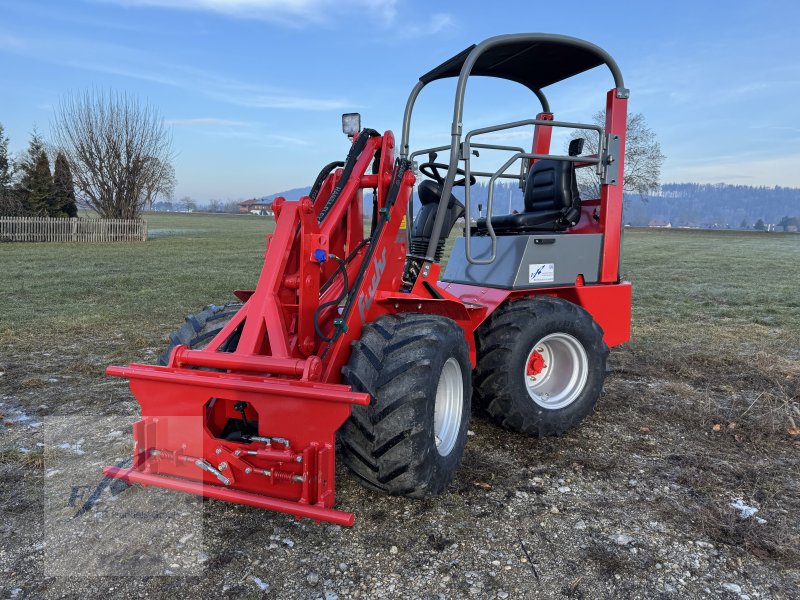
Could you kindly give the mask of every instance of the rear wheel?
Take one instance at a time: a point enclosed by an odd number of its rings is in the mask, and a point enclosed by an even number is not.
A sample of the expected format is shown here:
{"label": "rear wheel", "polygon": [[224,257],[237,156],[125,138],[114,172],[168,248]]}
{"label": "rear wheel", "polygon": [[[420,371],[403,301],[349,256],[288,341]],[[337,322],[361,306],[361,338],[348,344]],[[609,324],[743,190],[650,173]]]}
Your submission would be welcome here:
{"label": "rear wheel", "polygon": [[343,380],[357,391],[368,392],[371,396],[370,406],[353,406],[351,418],[340,428],[341,454],[343,460],[363,485],[391,494],[419,497],[441,493],[449,484],[460,461],[466,441],[470,413],[471,371],[468,346],[461,329],[455,322],[444,317],[419,314],[386,315],[365,326],[360,340],[354,343],[349,363],[343,368]]}
{"label": "rear wheel", "polygon": [[[167,348],[158,358],[157,364],[167,366],[171,352],[176,345],[185,345],[192,349],[202,349],[214,338],[242,307],[242,303],[228,303],[221,306],[212,304],[207,305],[202,311],[187,316],[184,323],[180,328],[169,335],[169,344]],[[234,351],[238,342],[238,335],[232,335],[219,350],[230,352]]]}
{"label": "rear wheel", "polygon": [[600,327],[584,309],[564,300],[547,296],[512,301],[496,311],[480,329],[476,337],[478,358],[474,381],[476,402],[504,427],[534,435],[557,435],[579,424],[585,416],[592,413],[601,394],[606,372],[607,347]]}

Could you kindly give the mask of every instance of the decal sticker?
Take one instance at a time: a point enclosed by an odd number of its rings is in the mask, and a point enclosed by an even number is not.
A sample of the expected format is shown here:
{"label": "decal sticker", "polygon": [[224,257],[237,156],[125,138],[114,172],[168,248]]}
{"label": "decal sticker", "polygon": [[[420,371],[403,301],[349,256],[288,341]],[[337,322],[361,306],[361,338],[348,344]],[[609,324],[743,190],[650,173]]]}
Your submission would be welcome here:
{"label": "decal sticker", "polygon": [[554,282],[554,263],[546,263],[544,264],[529,264],[529,283]]}
{"label": "decal sticker", "polygon": [[380,258],[375,258],[373,262],[373,266],[375,270],[370,286],[366,291],[364,295],[358,298],[358,305],[362,321],[366,324],[366,316],[371,306],[378,288],[380,281],[386,266],[386,248],[384,248]]}
{"label": "decal sticker", "polygon": [[399,228],[400,229],[402,230],[407,229],[407,219],[405,214],[402,218]]}

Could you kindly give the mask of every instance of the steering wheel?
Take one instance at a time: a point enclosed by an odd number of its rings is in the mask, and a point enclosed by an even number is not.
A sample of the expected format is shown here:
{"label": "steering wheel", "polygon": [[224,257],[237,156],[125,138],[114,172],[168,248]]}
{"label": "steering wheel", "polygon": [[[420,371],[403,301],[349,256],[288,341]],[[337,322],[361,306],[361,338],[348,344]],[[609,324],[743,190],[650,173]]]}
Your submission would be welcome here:
{"label": "steering wheel", "polygon": [[[444,185],[445,178],[439,173],[440,168],[446,172],[449,170],[449,165],[431,161],[419,165],[419,171],[427,177],[434,180],[441,185]],[[464,186],[466,181],[465,172],[462,168],[457,168],[455,172],[463,178],[459,179],[456,179],[453,184],[455,186]],[[470,175],[470,186],[475,184],[476,180],[474,176]]]}

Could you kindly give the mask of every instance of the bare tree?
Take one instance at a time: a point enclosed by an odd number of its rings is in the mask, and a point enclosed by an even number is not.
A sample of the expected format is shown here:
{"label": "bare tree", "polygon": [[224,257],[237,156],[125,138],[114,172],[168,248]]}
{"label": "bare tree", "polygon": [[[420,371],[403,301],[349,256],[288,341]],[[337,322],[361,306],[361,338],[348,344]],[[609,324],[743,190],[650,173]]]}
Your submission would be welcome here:
{"label": "bare tree", "polygon": [[210,199],[208,203],[208,208],[210,212],[216,213],[221,211],[221,204],[219,200],[215,199]]}
{"label": "bare tree", "polygon": [[156,109],[124,93],[88,91],[82,94],[63,99],[57,111],[52,127],[55,144],[66,156],[73,175],[76,189],[84,203],[105,218],[134,218],[159,195],[171,197],[175,186],[175,174],[172,165],[171,137]]}
{"label": "bare tree", "polygon": [[196,210],[197,206],[196,202],[189,196],[183,196],[178,202],[183,208],[187,212],[192,212]]}
{"label": "bare tree", "polygon": [[[637,193],[644,201],[649,193],[657,189],[660,185],[661,167],[666,157],[662,153],[655,132],[648,127],[642,113],[633,113],[628,115],[625,143],[624,190]],[[600,180],[593,168],[577,169],[578,185],[587,197],[598,198],[600,194]],[[598,140],[596,135],[587,135],[586,130],[574,130],[569,139],[586,138],[583,154],[598,154]],[[605,127],[605,112],[599,111],[593,117],[593,123]]]}
{"label": "bare tree", "polygon": [[144,205],[148,210],[152,210],[153,203],[160,197],[169,200],[173,198],[174,190],[177,182],[174,167],[169,163],[157,158],[149,158],[152,162],[144,179],[143,187],[144,191]]}

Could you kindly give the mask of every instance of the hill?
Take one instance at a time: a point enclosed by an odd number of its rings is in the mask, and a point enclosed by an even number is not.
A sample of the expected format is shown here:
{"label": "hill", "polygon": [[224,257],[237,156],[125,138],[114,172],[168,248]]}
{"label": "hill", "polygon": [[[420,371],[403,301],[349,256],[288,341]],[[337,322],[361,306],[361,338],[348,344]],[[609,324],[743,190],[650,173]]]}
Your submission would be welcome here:
{"label": "hill", "polygon": [[[759,219],[768,224],[779,224],[785,217],[800,216],[800,188],[774,187],[761,187],[723,184],[667,183],[645,201],[634,194],[626,194],[625,222],[635,226],[646,226],[654,222],[669,223],[673,226],[686,227],[740,229],[751,229]],[[493,214],[506,214],[512,210],[523,211],[523,194],[517,185],[510,183],[499,183],[495,191]],[[473,217],[477,217],[479,204],[485,214],[488,198],[488,186],[480,181],[471,188],[471,212]],[[309,193],[311,187],[301,187],[261,197],[268,202],[279,196],[296,199]],[[463,189],[457,187],[454,193],[459,199],[463,199]],[[371,213],[371,202],[365,204],[366,213]]]}

